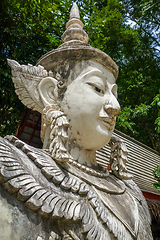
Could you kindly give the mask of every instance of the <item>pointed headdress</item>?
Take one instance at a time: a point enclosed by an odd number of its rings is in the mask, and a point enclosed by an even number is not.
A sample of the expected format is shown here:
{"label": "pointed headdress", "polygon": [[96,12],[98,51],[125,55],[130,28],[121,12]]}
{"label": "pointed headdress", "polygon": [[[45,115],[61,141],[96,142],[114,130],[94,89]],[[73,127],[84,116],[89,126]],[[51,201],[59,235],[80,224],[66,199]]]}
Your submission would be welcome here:
{"label": "pointed headdress", "polygon": [[66,27],[66,31],[63,33],[62,38],[63,44],[61,45],[56,49],[49,52],[44,55],[38,60],[37,65],[42,65],[48,71],[53,69],[54,65],[58,62],[60,62],[66,60],[72,60],[76,61],[81,60],[93,60],[100,63],[104,66],[114,75],[115,79],[117,79],[118,75],[118,68],[115,62],[105,53],[95,48],[91,47],[88,43],[89,38],[88,37],[87,33],[83,30],[83,24],[80,19],[79,11],[78,7],[76,3],[74,3],[71,9],[70,16],[70,20],[67,22]]}
{"label": "pointed headdress", "polygon": [[[79,61],[86,60],[92,60],[98,62],[104,66],[114,75],[115,79],[118,77],[118,68],[115,62],[105,53],[95,48],[91,47],[88,43],[89,39],[87,33],[83,29],[83,24],[80,20],[79,10],[75,2],[71,10],[70,15],[70,19],[66,25],[66,31],[63,33],[62,38],[63,43],[58,48],[47,53],[40,58],[37,63],[35,67],[30,64],[26,65],[20,65],[17,61],[8,59],[8,63],[12,69],[12,78],[16,90],[15,90],[19,98],[25,106],[34,110],[38,111],[42,113],[44,106],[41,100],[38,90],[38,86],[42,79],[46,77],[54,77],[55,73],[56,73],[56,78],[59,82],[59,87],[65,86],[59,73],[60,67],[63,74],[63,79],[66,81],[72,65]],[[59,69],[55,69],[58,65]]]}

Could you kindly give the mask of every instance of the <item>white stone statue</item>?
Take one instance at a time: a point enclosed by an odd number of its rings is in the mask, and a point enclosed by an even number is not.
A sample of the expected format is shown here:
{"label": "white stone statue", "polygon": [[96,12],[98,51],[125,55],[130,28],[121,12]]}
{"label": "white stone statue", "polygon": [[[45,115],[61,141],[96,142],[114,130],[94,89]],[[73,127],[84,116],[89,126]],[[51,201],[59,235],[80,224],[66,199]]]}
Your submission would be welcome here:
{"label": "white stone statue", "polygon": [[[112,137],[117,115],[121,109],[117,100],[117,90],[116,79],[118,75],[118,68],[112,59],[106,54],[88,45],[88,37],[83,29],[83,25],[80,20],[78,6],[74,3],[71,12],[69,21],[66,26],[66,30],[62,37],[63,43],[59,48],[48,53],[41,57],[36,66],[19,64],[13,60],[7,60],[12,69],[12,77],[16,90],[17,95],[24,105],[38,111],[42,114],[42,121],[41,138],[43,142],[43,150],[32,148],[12,135],[0,140],[0,182],[13,196],[24,203],[26,207],[51,223],[49,239],[100,240],[152,240],[150,225],[150,216],[146,202],[140,190],[131,179],[132,177],[126,170],[127,152],[125,144],[120,140]],[[95,151],[109,143],[111,148],[110,162],[111,166],[111,171],[102,168],[96,163]],[[35,239],[48,239],[41,236],[35,235]],[[19,234],[19,240],[23,238],[23,233]],[[29,237],[23,239],[34,239]]]}

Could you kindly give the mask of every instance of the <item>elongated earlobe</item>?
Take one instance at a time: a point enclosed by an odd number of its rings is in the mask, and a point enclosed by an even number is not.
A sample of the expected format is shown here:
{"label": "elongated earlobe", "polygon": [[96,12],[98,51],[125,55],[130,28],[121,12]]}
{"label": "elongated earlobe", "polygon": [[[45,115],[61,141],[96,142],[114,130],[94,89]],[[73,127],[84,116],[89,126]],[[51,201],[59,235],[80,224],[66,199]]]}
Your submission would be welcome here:
{"label": "elongated earlobe", "polygon": [[45,77],[47,78],[43,78],[43,80],[39,83],[38,87],[39,93],[41,97],[42,101],[45,107],[47,105],[55,104],[56,100],[57,102],[58,94],[58,82],[55,78],[49,77]]}

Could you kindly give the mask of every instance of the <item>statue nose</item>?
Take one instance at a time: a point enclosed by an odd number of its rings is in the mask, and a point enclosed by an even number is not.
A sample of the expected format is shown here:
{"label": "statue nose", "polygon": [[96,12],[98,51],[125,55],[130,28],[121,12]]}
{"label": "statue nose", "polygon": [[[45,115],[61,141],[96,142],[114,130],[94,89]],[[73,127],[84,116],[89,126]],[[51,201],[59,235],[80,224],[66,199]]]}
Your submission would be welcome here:
{"label": "statue nose", "polygon": [[115,97],[111,99],[110,100],[105,102],[104,107],[104,111],[109,115],[113,117],[116,117],[118,114],[120,110],[120,106],[116,98]]}

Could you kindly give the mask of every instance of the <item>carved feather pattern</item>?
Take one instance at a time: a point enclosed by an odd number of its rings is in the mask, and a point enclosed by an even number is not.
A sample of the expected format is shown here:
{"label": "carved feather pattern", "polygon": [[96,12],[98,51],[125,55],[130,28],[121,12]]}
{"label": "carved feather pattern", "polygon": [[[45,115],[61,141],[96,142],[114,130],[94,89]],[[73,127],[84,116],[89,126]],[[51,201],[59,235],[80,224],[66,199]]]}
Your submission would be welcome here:
{"label": "carved feather pattern", "polygon": [[48,76],[49,74],[42,66],[38,65],[39,66],[34,66],[30,64],[26,65],[21,65],[17,62],[14,60],[7,59],[8,63],[12,70],[12,80],[14,84],[15,88],[15,91],[22,103],[29,108],[37,111],[41,113],[44,107],[39,95],[38,89],[38,85],[39,83],[43,78]]}
{"label": "carved feather pattern", "polygon": [[[110,239],[110,233],[112,233],[114,238],[120,240],[131,240],[135,239],[124,225],[103,203],[100,199],[94,188],[70,173],[65,174],[65,170],[62,170],[49,155],[42,150],[38,150],[27,145],[13,136],[7,136],[8,141],[4,139],[0,138],[0,181],[8,191],[16,195],[19,200],[23,201],[28,208],[34,211],[38,211],[40,215],[48,216],[51,218],[63,218],[74,221],[81,220],[82,226],[82,230],[88,240],[103,240]],[[34,167],[38,170],[36,174],[34,170]]]}
{"label": "carved feather pattern", "polygon": [[[45,176],[56,184],[59,184],[61,188],[62,189],[66,190],[70,190],[74,193],[78,192],[81,195],[87,194],[89,190],[89,188],[87,184],[81,180],[75,177],[74,177],[69,173],[68,172],[66,176],[64,173],[60,168],[53,160],[50,156],[44,155],[43,151],[39,152],[37,151],[35,154],[35,150],[33,154],[33,152],[29,151],[27,154],[28,157],[31,158],[38,167],[41,168],[41,171]],[[26,151],[27,147],[27,146],[24,145],[22,148],[23,151]],[[20,140],[16,140],[19,142],[20,142]]]}
{"label": "carved feather pattern", "polygon": [[90,208],[86,208],[84,212],[86,212],[85,213],[82,219],[83,227],[83,232],[86,233],[87,233],[86,239],[91,240],[95,239],[98,240],[103,240],[108,239],[108,232],[98,220],[96,217],[93,209],[89,207]]}
{"label": "carved feather pattern", "polygon": [[[25,205],[30,209],[35,211],[39,210],[40,214],[48,215],[52,218],[59,218],[64,217],[67,219],[72,219],[76,220],[80,218],[80,213],[81,205],[78,196],[76,200],[69,194],[64,194],[62,190],[58,187],[59,188],[54,187],[48,182],[49,187],[45,187],[34,177],[32,175],[22,162],[19,156],[24,157],[26,162],[27,159],[25,155],[21,153],[18,153],[18,150],[15,152],[14,146],[13,146],[4,139],[1,138],[0,145],[0,181],[9,192],[13,193],[17,193],[17,199],[25,202]],[[29,148],[23,143],[22,147],[22,142],[18,140],[13,136],[10,140],[16,142],[14,143],[23,148],[24,152],[28,152]]]}
{"label": "carved feather pattern", "polygon": [[[104,224],[102,225],[109,229],[109,231],[113,233],[114,237],[119,240],[133,240],[134,238],[122,223],[111,213],[109,209],[106,208],[95,192],[90,191],[87,196],[88,196],[88,199],[91,205],[95,211],[99,220]],[[97,238],[100,239],[102,238]]]}
{"label": "carved feather pattern", "polygon": [[143,195],[141,191],[133,180],[123,180],[128,187],[128,191],[130,191],[131,189],[132,193],[132,194],[135,198],[136,199],[140,202],[144,210],[145,215],[146,213],[146,218],[148,221],[150,225],[151,223],[151,218],[148,207],[146,200]]}

